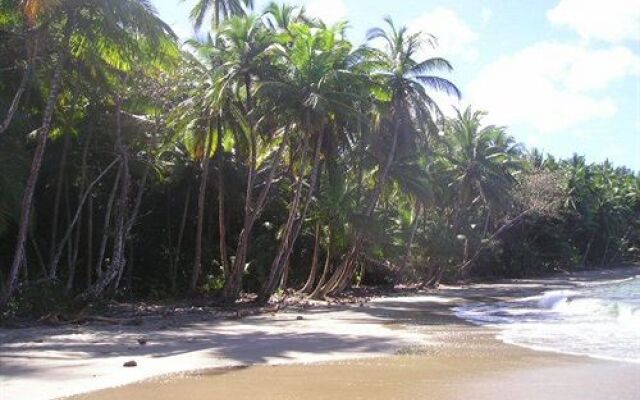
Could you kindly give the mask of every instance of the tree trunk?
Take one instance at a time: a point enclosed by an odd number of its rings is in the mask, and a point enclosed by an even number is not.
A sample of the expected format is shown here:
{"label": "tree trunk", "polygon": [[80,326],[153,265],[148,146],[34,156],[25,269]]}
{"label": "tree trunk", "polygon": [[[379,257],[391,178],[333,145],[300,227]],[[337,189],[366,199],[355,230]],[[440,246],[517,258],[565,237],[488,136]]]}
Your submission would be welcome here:
{"label": "tree trunk", "polygon": [[181,253],[181,247],[184,235],[188,213],[189,206],[190,202],[191,192],[191,187],[189,186],[185,197],[185,201],[179,230],[178,235],[176,246],[175,257],[173,261],[173,265],[171,273],[171,289],[174,294],[177,292],[177,270],[179,265]]}
{"label": "tree trunk", "polygon": [[587,266],[588,256],[589,255],[592,244],[595,238],[595,231],[591,236],[587,244],[586,249],[584,254],[582,263],[583,267],[586,267]]}
{"label": "tree trunk", "polygon": [[[324,295],[330,294],[334,295],[342,291],[347,284],[349,283],[354,271],[354,261],[362,245],[364,239],[362,233],[357,233],[352,246],[350,250],[345,257],[320,293]],[[384,187],[394,160],[396,151],[400,127],[400,120],[398,119],[394,124],[391,146],[388,153],[387,159],[379,175],[368,207],[365,214],[368,218],[372,215]]]}
{"label": "tree trunk", "polygon": [[47,276],[47,272],[46,265],[38,244],[33,227],[31,224],[28,235],[38,262],[38,264],[41,268],[42,276],[46,278]]}
{"label": "tree trunk", "polygon": [[458,278],[462,277],[479,257],[482,251],[486,246],[489,243],[518,224],[528,215],[534,211],[533,209],[529,209],[522,212],[518,215],[512,219],[507,222],[488,238],[484,242],[476,251],[472,257],[461,266],[458,272]]}
{"label": "tree trunk", "polygon": [[217,162],[218,203],[218,216],[219,238],[219,244],[220,262],[222,267],[225,280],[229,278],[230,272],[226,244],[226,225],[225,202],[224,162],[224,157],[222,143],[222,132],[221,119],[218,118],[217,128],[218,128],[217,154],[216,158]]}
{"label": "tree trunk", "polygon": [[220,4],[221,0],[214,0],[213,22],[213,27],[212,25],[213,30],[217,30],[219,28],[220,22]]}
{"label": "tree trunk", "polygon": [[300,293],[308,293],[312,289],[315,282],[317,273],[320,249],[320,230],[321,226],[320,221],[316,222],[315,234],[314,247],[312,259],[312,263],[310,271],[306,282],[304,286],[300,289]]}
{"label": "tree trunk", "polygon": [[31,213],[33,205],[33,198],[44,154],[49,133],[51,129],[53,115],[59,92],[62,78],[62,72],[65,58],[61,53],[54,72],[51,83],[51,88],[43,116],[42,126],[38,129],[37,138],[37,144],[31,166],[29,175],[21,203],[21,211],[19,223],[18,236],[16,241],[14,257],[8,276],[4,293],[0,300],[0,310],[4,309],[16,289],[17,279],[19,275],[20,268],[23,264],[25,253],[25,244],[31,220]]}
{"label": "tree trunk", "polygon": [[[51,233],[50,246],[49,263],[51,266],[57,247],[57,235],[59,224],[60,203],[61,203],[63,185],[64,181],[64,173],[66,165],[67,155],[70,144],[70,138],[68,134],[66,134],[64,140],[63,150],[59,166],[53,209],[53,215],[51,225]],[[48,276],[52,276],[51,269]]]}
{"label": "tree trunk", "polygon": [[134,247],[131,240],[129,240],[129,259],[127,267],[127,273],[126,286],[130,294],[132,292],[133,280],[134,258]]}
{"label": "tree trunk", "polygon": [[120,164],[116,176],[114,180],[112,189],[110,193],[105,212],[103,226],[103,232],[95,267],[96,276],[100,279],[103,269],[102,267],[109,237],[111,221],[111,217],[116,198],[117,190],[119,186],[122,173],[122,164]]}
{"label": "tree trunk", "polygon": [[26,67],[23,73],[20,84],[12,101],[6,115],[4,121],[0,125],[0,134],[1,134],[8,129],[17,110],[22,96],[27,88],[30,77],[35,65],[35,58],[37,51],[37,42],[33,49],[28,48],[29,56]]}
{"label": "tree trunk", "polygon": [[81,197],[75,213],[73,217],[69,223],[64,235],[56,249],[54,256],[49,266],[50,273],[49,278],[50,280],[56,279],[57,268],[65,245],[73,233],[75,226],[82,214],[84,203],[85,203],[93,188],[102,178],[119,160],[119,158],[117,158],[110,163],[88,187],[84,192]]}
{"label": "tree trunk", "polygon": [[404,264],[405,268],[412,265],[412,246],[417,232],[418,224],[420,218],[422,213],[422,206],[418,205],[416,210],[416,214],[412,223],[410,234],[407,244],[406,249],[405,260]]}
{"label": "tree trunk", "polygon": [[[236,257],[232,266],[230,277],[225,283],[223,290],[223,297],[228,301],[235,300],[240,293],[242,281],[242,274],[245,268],[247,252],[252,229],[256,221],[262,213],[266,200],[268,194],[272,185],[278,165],[284,149],[285,140],[283,138],[273,158],[267,178],[260,194],[253,207],[249,205],[253,203],[251,199],[253,188],[248,185],[247,190],[248,197],[245,201],[245,214],[243,228],[239,237],[236,253]],[[255,169],[254,165],[251,169]]]}
{"label": "tree trunk", "polygon": [[[137,219],[141,205],[144,192],[150,171],[150,164],[147,164],[145,167],[142,178],[140,180],[132,212],[128,216],[125,225],[125,229],[124,233],[125,237],[125,242],[131,244],[130,234]],[[114,285],[114,289],[118,289],[122,276],[124,269],[124,265],[120,270]]]}
{"label": "tree trunk", "polygon": [[607,234],[605,244],[605,248],[603,253],[602,258],[600,265],[600,267],[604,267],[606,263],[606,256],[607,256],[610,244],[610,238],[609,234]]}
{"label": "tree trunk", "polygon": [[271,267],[269,277],[262,290],[261,295],[262,300],[267,300],[274,292],[277,288],[282,278],[283,268],[283,258],[287,250],[296,216],[299,210],[299,206],[302,195],[302,190],[304,182],[304,167],[309,140],[306,134],[303,139],[300,173],[297,179],[294,195],[291,203],[289,206],[289,212],[288,217],[282,232],[282,236],[278,250]]}
{"label": "tree trunk", "polygon": [[114,241],[112,257],[109,267],[102,274],[96,283],[80,296],[81,301],[90,301],[98,298],[113,281],[115,279],[120,276],[126,264],[125,250],[126,230],[127,228],[125,224],[129,194],[129,186],[130,182],[128,161],[129,157],[128,152],[122,139],[121,108],[121,98],[116,94],[115,105],[116,103],[116,130],[115,134],[116,150],[119,154],[121,163],[122,175],[117,207],[118,209],[115,226]]}
{"label": "tree trunk", "polygon": [[289,261],[294,248],[295,243],[301,231],[305,219],[312,201],[314,192],[317,184],[318,177],[320,173],[321,163],[320,165],[321,148],[324,137],[323,133],[321,133],[316,144],[312,173],[309,185],[309,190],[304,203],[301,214],[295,223],[291,239],[288,243],[288,247],[286,250],[284,258],[282,262],[285,264],[285,268],[289,268]]}
{"label": "tree trunk", "polygon": [[86,271],[86,287],[90,287],[92,282],[93,250],[93,221],[94,211],[93,196],[89,195],[89,200],[87,218],[87,240]]}
{"label": "tree trunk", "polygon": [[[90,143],[93,136],[93,131],[91,130],[83,146],[81,161],[81,170],[80,189],[78,192],[78,208],[81,209],[84,207],[79,205],[84,202],[83,197],[87,185],[88,167],[88,162],[87,162]],[[80,215],[80,219],[78,221],[78,226],[76,230],[76,234],[72,264],[74,271],[71,275],[75,275],[75,269],[79,252],[83,229],[82,228],[82,215]],[[72,289],[74,277],[71,276],[68,282],[67,291]],[[89,208],[92,208],[92,201],[91,192],[87,192],[87,197],[89,201]],[[91,270],[91,261],[87,262],[89,274]],[[78,100],[74,100],[74,104],[72,113],[75,112],[75,108]],[[90,283],[90,273],[88,276]],[[91,233],[87,236],[90,237]]]}
{"label": "tree trunk", "polygon": [[322,289],[324,286],[327,278],[330,271],[330,246],[328,246],[325,261],[323,268],[322,274],[320,278],[317,283],[315,288],[309,296],[312,298],[317,299],[322,297]]}
{"label": "tree trunk", "polygon": [[202,172],[198,196],[196,237],[194,261],[190,285],[190,292],[195,293],[196,289],[202,269],[201,265],[202,249],[202,235],[204,220],[205,205],[209,165],[209,159],[212,146],[213,133],[210,125],[205,145],[206,149],[202,162]]}

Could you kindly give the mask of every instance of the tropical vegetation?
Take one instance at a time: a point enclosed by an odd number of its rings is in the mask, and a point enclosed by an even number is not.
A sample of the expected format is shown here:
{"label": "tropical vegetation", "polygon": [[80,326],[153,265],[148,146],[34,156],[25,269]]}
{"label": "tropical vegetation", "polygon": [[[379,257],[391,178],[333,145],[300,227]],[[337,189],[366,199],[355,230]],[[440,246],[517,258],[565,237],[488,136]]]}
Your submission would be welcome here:
{"label": "tropical vegetation", "polygon": [[253,1],[207,0],[198,1],[191,16],[201,35],[182,44],[146,0],[0,0],[0,308],[9,312],[34,312],[65,304],[84,304],[114,297],[158,299],[198,296],[229,303],[245,298],[260,302],[291,293],[318,298],[337,296],[355,285],[411,284],[432,287],[441,282],[475,278],[520,277],[557,271],[607,266],[640,259],[640,174],[609,162],[589,164],[580,156],[560,160],[516,143],[506,127],[485,124],[485,113],[470,106],[452,113],[435,99],[462,96],[455,84],[446,78],[453,66],[443,58],[429,56],[437,45],[434,37],[398,26],[389,18],[369,32],[365,45],[357,46],[346,38],[346,23],[330,25],[306,15],[304,9],[272,3],[261,13],[253,10]]}

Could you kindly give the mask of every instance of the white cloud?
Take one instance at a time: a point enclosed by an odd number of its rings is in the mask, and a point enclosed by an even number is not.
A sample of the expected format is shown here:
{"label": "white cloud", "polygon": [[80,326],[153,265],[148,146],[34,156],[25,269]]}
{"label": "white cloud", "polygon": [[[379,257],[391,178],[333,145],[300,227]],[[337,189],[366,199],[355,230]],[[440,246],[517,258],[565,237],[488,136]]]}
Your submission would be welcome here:
{"label": "white cloud", "polygon": [[576,47],[566,46],[567,57],[573,57],[567,72],[567,76],[565,81],[568,88],[578,91],[586,91],[596,89],[604,89],[612,82],[627,76],[640,73],[640,58],[627,48],[623,46],[617,46],[606,49],[596,50],[588,50],[584,48]]}
{"label": "white cloud", "polygon": [[605,89],[613,82],[638,73],[640,62],[638,57],[624,47],[620,46],[602,50],[595,50],[584,46],[546,42],[538,42],[515,53],[501,58],[482,69],[477,76],[468,86],[466,92],[471,103],[490,112],[491,122],[503,124],[523,123],[533,126],[543,133],[557,132],[593,119],[613,117],[617,111],[617,105],[611,95],[600,95],[600,90]]}
{"label": "white cloud", "polygon": [[418,17],[407,25],[410,31],[415,32],[421,32],[434,35],[437,39],[438,43],[437,49],[430,53],[447,58],[458,57],[466,61],[473,61],[477,59],[479,53],[475,45],[478,38],[476,33],[458,16],[456,12],[450,9],[442,7],[436,7],[435,9]]}
{"label": "white cloud", "polygon": [[577,31],[580,36],[586,39],[597,39],[617,43],[627,40],[640,40],[640,0],[561,0],[558,5],[548,12],[547,17],[553,24],[569,27]]}
{"label": "white cloud", "polygon": [[347,8],[345,4],[342,0],[312,0],[305,3],[305,9],[308,15],[318,18],[328,24],[333,24],[345,19],[347,12]]}
{"label": "white cloud", "polygon": [[482,25],[484,26],[488,24],[491,20],[493,16],[493,12],[492,9],[486,7],[484,8],[483,8],[481,13]]}

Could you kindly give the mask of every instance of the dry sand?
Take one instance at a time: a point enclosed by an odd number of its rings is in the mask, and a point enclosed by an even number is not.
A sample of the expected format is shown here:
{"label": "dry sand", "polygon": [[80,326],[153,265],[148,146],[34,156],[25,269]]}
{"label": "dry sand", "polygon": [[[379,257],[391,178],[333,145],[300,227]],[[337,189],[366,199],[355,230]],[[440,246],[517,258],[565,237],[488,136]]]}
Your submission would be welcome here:
{"label": "dry sand", "polygon": [[[5,400],[33,400],[57,398],[147,380],[142,383],[101,391],[77,398],[86,399],[238,399],[408,399],[423,398],[446,399],[610,399],[623,400],[640,398],[640,365],[605,361],[533,351],[501,343],[494,339],[496,331],[468,324],[452,316],[449,306],[464,303],[469,298],[489,300],[516,295],[529,295],[544,289],[566,287],[599,278],[587,275],[493,285],[476,285],[466,288],[447,288],[434,295],[377,298],[363,306],[318,307],[300,312],[290,312],[250,317],[235,321],[199,317],[171,322],[153,321],[138,327],[106,327],[97,325],[60,328],[35,328],[0,331],[0,399]],[[275,368],[262,366],[237,369],[219,369],[210,373],[167,378],[168,374],[213,368],[270,364],[300,364]],[[598,273],[603,280],[639,272]],[[139,366],[128,369],[122,366],[127,360],[135,360]],[[400,352],[409,354],[383,358],[379,356]],[[137,344],[140,337],[149,339],[146,345]]]}

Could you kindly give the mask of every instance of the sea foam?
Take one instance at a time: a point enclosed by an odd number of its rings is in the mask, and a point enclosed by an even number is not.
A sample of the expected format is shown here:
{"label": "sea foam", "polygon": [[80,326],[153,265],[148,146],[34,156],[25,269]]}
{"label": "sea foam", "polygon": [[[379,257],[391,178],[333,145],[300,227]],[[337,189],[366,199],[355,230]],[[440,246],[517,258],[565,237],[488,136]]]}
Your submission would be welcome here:
{"label": "sea foam", "polygon": [[536,296],[495,303],[474,303],[455,309],[456,315],[473,323],[498,327],[500,332],[498,338],[506,342],[535,349],[606,359],[640,363],[640,279],[635,279],[614,281],[597,285],[585,285],[575,290],[559,290],[549,291]]}

